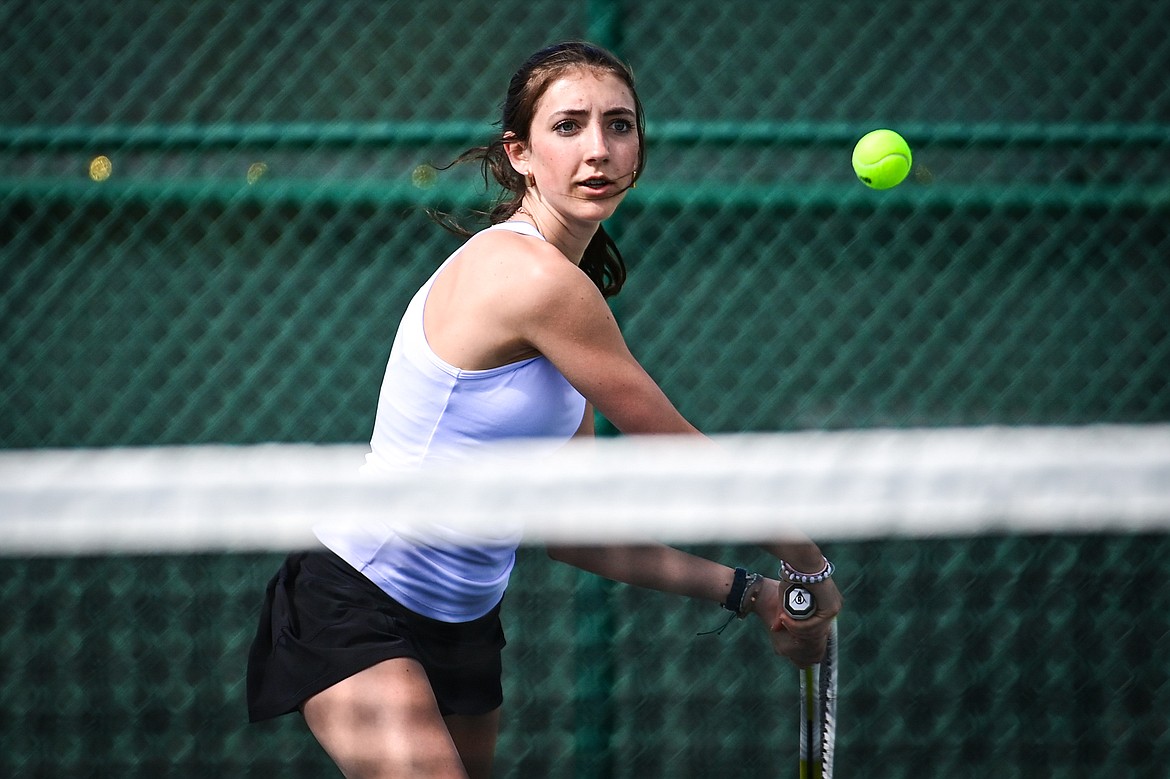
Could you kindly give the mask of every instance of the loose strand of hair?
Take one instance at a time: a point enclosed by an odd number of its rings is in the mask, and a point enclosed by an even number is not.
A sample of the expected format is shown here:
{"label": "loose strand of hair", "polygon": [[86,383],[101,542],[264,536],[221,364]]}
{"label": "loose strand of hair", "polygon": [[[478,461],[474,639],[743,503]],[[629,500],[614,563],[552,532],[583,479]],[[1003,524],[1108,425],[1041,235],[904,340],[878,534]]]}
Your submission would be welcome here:
{"label": "loose strand of hair", "polygon": [[[495,202],[489,210],[472,209],[471,214],[478,219],[486,220],[490,224],[497,224],[510,218],[519,208],[524,193],[523,180],[507,160],[503,147],[503,139],[496,139],[491,144],[469,148],[446,165],[433,165],[437,171],[447,171],[459,165],[474,162],[478,163],[486,191],[491,188],[493,180],[501,189]],[[430,208],[424,210],[434,222],[448,231],[466,238],[472,236],[476,230],[467,227],[454,215]]]}

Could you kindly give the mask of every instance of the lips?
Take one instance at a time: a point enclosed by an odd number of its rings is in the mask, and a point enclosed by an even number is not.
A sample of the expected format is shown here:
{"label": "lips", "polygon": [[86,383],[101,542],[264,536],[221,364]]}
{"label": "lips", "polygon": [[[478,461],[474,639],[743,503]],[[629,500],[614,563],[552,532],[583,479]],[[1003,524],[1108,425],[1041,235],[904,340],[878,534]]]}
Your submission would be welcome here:
{"label": "lips", "polygon": [[592,177],[578,182],[577,186],[587,193],[598,196],[608,197],[615,193],[617,186],[613,180],[603,177]]}

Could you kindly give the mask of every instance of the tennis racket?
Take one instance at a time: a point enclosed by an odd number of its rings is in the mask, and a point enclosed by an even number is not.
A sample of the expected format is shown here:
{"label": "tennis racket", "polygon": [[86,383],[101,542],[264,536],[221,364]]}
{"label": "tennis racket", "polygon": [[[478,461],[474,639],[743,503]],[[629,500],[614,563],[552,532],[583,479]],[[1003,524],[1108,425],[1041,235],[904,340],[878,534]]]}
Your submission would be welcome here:
{"label": "tennis racket", "polygon": [[[800,719],[799,779],[832,779],[837,718],[838,656],[837,625],[835,619],[831,624],[824,658],[820,663],[799,671]],[[799,585],[792,585],[785,591],[784,602],[786,610],[794,619],[805,619],[815,613],[815,603],[810,592]]]}

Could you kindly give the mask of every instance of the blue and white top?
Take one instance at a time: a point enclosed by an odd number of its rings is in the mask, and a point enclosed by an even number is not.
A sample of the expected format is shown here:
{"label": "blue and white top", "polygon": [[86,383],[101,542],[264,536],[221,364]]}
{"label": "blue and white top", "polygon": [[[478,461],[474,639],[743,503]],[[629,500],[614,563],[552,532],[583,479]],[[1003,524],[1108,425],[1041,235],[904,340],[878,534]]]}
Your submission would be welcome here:
{"label": "blue and white top", "polygon": [[[451,255],[419,290],[406,309],[393,344],[381,390],[371,445],[363,471],[370,474],[399,474],[421,468],[467,461],[491,444],[512,439],[548,440],[550,452],[567,442],[581,426],[586,401],[547,359],[541,356],[485,370],[462,370],[442,360],[429,348],[423,328],[423,311],[433,282],[466,245]],[[496,537],[477,537],[437,526],[420,535],[419,530],[396,527],[390,518],[383,523],[341,529],[320,525],[316,529],[318,540],[373,581],[390,596],[417,613],[446,622],[463,622],[483,616],[503,598],[520,540],[518,531],[505,529]],[[544,240],[535,227],[523,222],[504,222],[487,230],[507,230]]]}

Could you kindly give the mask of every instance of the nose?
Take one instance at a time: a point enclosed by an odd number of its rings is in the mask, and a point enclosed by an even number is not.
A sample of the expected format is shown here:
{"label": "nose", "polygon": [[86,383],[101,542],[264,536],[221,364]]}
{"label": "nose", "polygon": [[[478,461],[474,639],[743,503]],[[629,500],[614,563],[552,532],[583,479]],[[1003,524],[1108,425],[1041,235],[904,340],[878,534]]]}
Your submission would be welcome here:
{"label": "nose", "polygon": [[598,125],[592,125],[587,135],[587,159],[589,162],[606,160],[609,156],[608,147],[608,141],[603,127]]}

